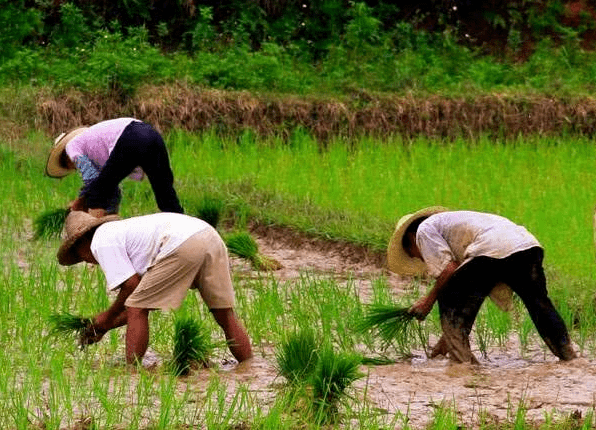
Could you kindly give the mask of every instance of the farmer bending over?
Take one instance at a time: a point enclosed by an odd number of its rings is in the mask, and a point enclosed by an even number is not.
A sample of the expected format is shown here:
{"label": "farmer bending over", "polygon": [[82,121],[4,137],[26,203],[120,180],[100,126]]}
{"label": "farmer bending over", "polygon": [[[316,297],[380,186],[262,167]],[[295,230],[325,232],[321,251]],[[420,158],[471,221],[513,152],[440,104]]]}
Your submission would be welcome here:
{"label": "farmer bending over", "polygon": [[101,122],[91,126],[78,128],[58,136],[50,152],[46,167],[47,176],[59,178],[64,177],[76,169],[80,172],[84,184],[77,199],[70,203],[70,209],[87,211],[97,217],[118,212],[121,195],[118,185],[126,176],[141,181],[146,173],[152,187],[158,207],[162,212],[184,212],[173,187],[173,176],[165,144],[160,134],[150,125],[133,118],[119,118]]}
{"label": "farmer bending over", "polygon": [[94,317],[92,325],[81,336],[81,345],[97,343],[107,331],[126,324],[126,361],[131,364],[140,362],[148,347],[149,335],[148,312],[157,309],[166,310],[179,308],[189,288],[197,288],[225,335],[231,352],[239,362],[246,360],[252,356],[250,341],[245,330],[234,313],[234,293],[230,275],[227,249],[219,234],[206,222],[183,214],[160,213],[120,220],[117,215],[107,215],[99,219],[83,211],[74,211],[68,215],[65,224],[66,237],[58,250],[58,262],[63,265],[71,265],[82,261],[100,265],[105,275],[108,291],[118,291],[117,298],[107,310]]}
{"label": "farmer bending over", "polygon": [[490,295],[503,310],[511,309],[512,290],[519,296],[525,305],[540,335],[552,352],[562,360],[570,360],[576,357],[565,324],[547,296],[546,281],[542,265],[543,250],[537,239],[524,228],[501,216],[470,211],[452,211],[439,207],[432,207],[401,217],[389,245],[388,260],[390,270],[403,275],[422,274],[426,269],[436,280],[435,285],[426,296],[417,301],[409,310],[420,320],[424,320],[438,299],[443,335],[431,353],[431,357],[448,354],[456,362],[479,363],[470,350],[469,335],[478,312],[485,298]]}

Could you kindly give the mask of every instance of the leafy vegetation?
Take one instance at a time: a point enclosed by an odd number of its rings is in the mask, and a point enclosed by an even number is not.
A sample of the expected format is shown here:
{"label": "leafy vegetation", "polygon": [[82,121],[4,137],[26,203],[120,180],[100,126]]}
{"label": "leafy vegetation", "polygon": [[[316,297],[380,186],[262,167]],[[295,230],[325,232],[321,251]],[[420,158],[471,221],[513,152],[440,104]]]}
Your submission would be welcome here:
{"label": "leafy vegetation", "polygon": [[0,21],[8,23],[0,32],[1,50],[0,86],[21,85],[47,86],[58,92],[74,87],[84,91],[118,95],[124,100],[132,96],[141,85],[178,82],[205,87],[299,94],[348,94],[366,103],[374,92],[395,92],[405,94],[449,93],[467,97],[472,94],[509,91],[566,96],[570,94],[592,94],[596,74],[590,36],[596,14],[586,4],[578,10],[567,9],[556,1],[458,2],[431,0],[424,2],[406,2],[398,7],[389,2],[360,2],[344,0],[327,0],[320,2],[251,2],[244,0],[200,3],[191,0],[167,7],[139,1],[116,1],[102,9],[89,2],[37,2],[32,7],[20,1],[3,10]]}

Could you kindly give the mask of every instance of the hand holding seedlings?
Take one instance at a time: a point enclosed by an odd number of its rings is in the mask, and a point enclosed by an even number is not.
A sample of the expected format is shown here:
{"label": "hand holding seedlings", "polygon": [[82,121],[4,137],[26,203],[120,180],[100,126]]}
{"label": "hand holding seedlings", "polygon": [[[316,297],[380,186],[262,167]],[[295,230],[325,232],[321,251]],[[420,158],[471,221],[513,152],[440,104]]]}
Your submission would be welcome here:
{"label": "hand holding seedlings", "polygon": [[408,309],[408,313],[414,316],[417,320],[421,321],[425,320],[428,315],[432,309],[434,302],[431,302],[427,297],[423,297],[418,300]]}
{"label": "hand holding seedlings", "polygon": [[[73,333],[78,334],[80,340],[84,335],[94,325],[91,319],[78,316],[67,313],[63,314],[55,314],[50,316],[49,321],[52,326],[50,333],[57,335],[69,335]],[[81,342],[81,347],[85,346]]]}
{"label": "hand holding seedlings", "polygon": [[79,339],[79,344],[82,350],[88,345],[94,344],[100,341],[103,337],[107,330],[100,329],[93,321],[87,327],[80,332]]}

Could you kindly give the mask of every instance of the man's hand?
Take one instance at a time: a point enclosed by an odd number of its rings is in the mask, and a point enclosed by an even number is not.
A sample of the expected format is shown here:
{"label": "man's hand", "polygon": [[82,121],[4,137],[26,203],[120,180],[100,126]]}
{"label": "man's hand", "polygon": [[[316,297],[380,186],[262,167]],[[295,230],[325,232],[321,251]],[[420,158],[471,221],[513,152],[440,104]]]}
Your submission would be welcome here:
{"label": "man's hand", "polygon": [[94,321],[84,329],[81,333],[79,339],[79,343],[82,349],[89,345],[99,342],[103,337],[107,330],[104,330],[98,326]]}
{"label": "man's hand", "polygon": [[420,299],[410,307],[409,312],[422,322],[430,312],[439,295],[459,265],[457,262],[453,261],[449,263],[437,278],[435,284],[425,297]]}
{"label": "man's hand", "polygon": [[423,321],[432,309],[434,302],[427,297],[423,297],[413,304],[409,309],[409,313],[415,316],[419,321]]}
{"label": "man's hand", "polygon": [[80,197],[69,203],[69,209],[72,211],[86,211],[87,209],[86,203],[84,197]]}
{"label": "man's hand", "polygon": [[91,215],[97,218],[101,218],[105,216],[107,213],[108,212],[104,209],[99,208],[95,208],[93,209],[89,209],[88,212]]}

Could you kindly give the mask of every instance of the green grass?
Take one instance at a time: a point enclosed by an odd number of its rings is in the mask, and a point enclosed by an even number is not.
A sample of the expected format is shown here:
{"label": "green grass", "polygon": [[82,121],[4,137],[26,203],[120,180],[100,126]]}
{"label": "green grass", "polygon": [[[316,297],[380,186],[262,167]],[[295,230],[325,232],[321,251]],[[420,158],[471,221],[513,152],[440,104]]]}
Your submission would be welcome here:
{"label": "green grass", "polygon": [[68,313],[62,314],[54,314],[49,317],[49,321],[51,325],[50,333],[58,335],[69,334],[73,333],[80,334],[84,330],[92,323],[91,319],[78,316]]}
{"label": "green grass", "polygon": [[230,233],[224,236],[224,239],[229,251],[234,254],[251,262],[252,266],[257,270],[276,270],[281,268],[281,264],[274,259],[261,253],[255,240],[248,231],[239,231]]}
{"label": "green grass", "polygon": [[[352,240],[383,250],[399,215],[430,204],[495,211],[526,225],[545,246],[547,273],[552,298],[571,329],[571,335],[586,357],[596,357],[595,320],[592,301],[594,274],[592,220],[595,149],[589,140],[536,140],[492,144],[487,140],[474,143],[419,140],[415,142],[367,140],[349,150],[339,141],[322,150],[306,136],[295,134],[287,145],[271,141],[216,142],[212,136],[168,135],[178,194],[198,202],[207,195],[224,201],[221,223],[254,221],[283,223],[320,236]],[[83,315],[94,315],[107,308],[113,298],[108,296],[100,268],[83,265],[59,267],[55,258],[60,241],[55,236],[32,241],[35,217],[51,208],[62,207],[76,195],[81,180],[74,175],[58,181],[43,176],[47,144],[38,133],[25,142],[13,142],[13,150],[0,146],[1,217],[0,250],[4,264],[0,267],[0,349],[0,427],[11,429],[49,428],[76,428],[77,423],[100,429],[119,428],[159,429],[196,427],[213,428],[322,428],[306,409],[303,394],[280,389],[278,379],[255,391],[247,387],[251,372],[210,369],[179,379],[162,368],[132,375],[121,363],[124,356],[123,329],[110,332],[98,344],[81,352],[69,337],[49,336],[51,316],[75,309]],[[357,357],[362,372],[361,357],[377,355],[380,341],[374,334],[355,331],[357,317],[366,313],[366,304],[412,303],[419,295],[419,281],[413,281],[402,297],[395,297],[393,285],[382,276],[372,281],[369,298],[360,295],[360,285],[347,274],[343,282],[306,273],[296,280],[282,282],[267,274],[246,278],[235,275],[237,311],[251,338],[258,365],[276,367],[274,348],[307,326],[328,343],[337,356]],[[365,395],[369,381],[363,377],[347,388],[348,395],[337,406],[337,426],[348,429],[410,428],[408,410],[383,412]],[[542,345],[523,307],[517,302],[512,314],[504,314],[489,302],[481,309],[473,335],[480,333],[486,352],[503,346],[506,339],[519,336],[522,355],[530,345]],[[231,359],[222,334],[198,295],[191,291],[180,310],[191,319],[202,321],[216,344],[212,360],[220,362]],[[175,323],[168,313],[150,313],[150,349],[165,362],[172,357]],[[149,184],[124,181],[122,217],[157,211]],[[443,408],[427,409],[429,428],[467,427],[456,414],[456,403]],[[484,425],[483,429],[534,428],[514,397],[509,419]],[[408,346],[421,355],[429,338],[441,332],[436,306],[421,326],[423,333]],[[544,412],[545,429],[567,429],[571,420]],[[322,400],[334,374],[329,365],[320,375]],[[594,423],[590,410],[574,428],[590,428]],[[352,372],[355,362],[349,357],[341,367]],[[388,359],[399,359],[393,351],[386,351]]]}
{"label": "green grass", "polygon": [[[285,143],[276,140],[256,141],[249,133],[238,142],[222,140],[210,135],[196,136],[175,132],[169,138],[178,175],[184,177],[188,188],[200,184],[207,189],[215,189],[228,199],[240,199],[250,206],[253,216],[267,222],[290,225],[316,234],[367,244],[381,251],[385,248],[396,221],[404,214],[425,206],[442,205],[452,209],[467,209],[497,213],[527,227],[545,247],[545,266],[553,269],[562,282],[593,283],[596,273],[592,220],[596,195],[595,147],[588,138],[528,138],[511,142],[494,142],[486,138],[476,142],[457,141],[453,142],[434,141],[423,138],[407,141],[396,138],[384,142],[366,139],[350,147],[340,141],[332,142],[325,151],[308,136],[297,132]],[[203,168],[198,173],[194,167],[199,159]]]}

